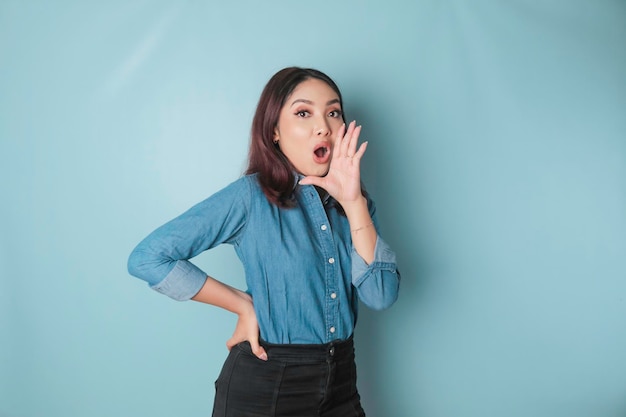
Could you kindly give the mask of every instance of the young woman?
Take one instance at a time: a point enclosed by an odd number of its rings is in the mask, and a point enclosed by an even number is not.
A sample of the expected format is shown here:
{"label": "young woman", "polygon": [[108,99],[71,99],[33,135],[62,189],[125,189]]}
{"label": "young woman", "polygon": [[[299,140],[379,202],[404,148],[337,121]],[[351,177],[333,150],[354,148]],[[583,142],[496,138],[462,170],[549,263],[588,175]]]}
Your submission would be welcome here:
{"label": "young woman", "polygon": [[[129,273],[148,282],[152,288],[177,300],[193,300],[218,306],[238,315],[235,332],[226,344],[230,352],[217,381],[213,417],[237,416],[364,416],[357,390],[352,336],[357,316],[358,300],[375,309],[384,309],[396,301],[400,279],[394,253],[378,234],[374,205],[361,188],[360,163],[368,143],[357,145],[361,127],[352,122],[345,127],[340,90],[328,76],[316,70],[293,67],[281,70],[272,77],[263,91],[253,120],[248,168],[246,175],[153,232],[136,247],[129,259]],[[248,289],[244,292],[212,278],[192,264],[189,259],[222,243],[232,244],[244,266]]]}

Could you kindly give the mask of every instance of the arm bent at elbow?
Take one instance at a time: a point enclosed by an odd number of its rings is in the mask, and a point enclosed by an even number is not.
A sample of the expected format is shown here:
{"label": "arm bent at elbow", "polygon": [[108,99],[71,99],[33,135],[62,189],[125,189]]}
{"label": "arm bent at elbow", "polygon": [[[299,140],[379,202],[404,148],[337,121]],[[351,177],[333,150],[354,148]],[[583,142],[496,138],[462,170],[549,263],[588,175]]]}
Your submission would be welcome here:
{"label": "arm bent at elbow", "polygon": [[129,273],[147,282],[151,288],[176,300],[188,300],[198,293],[205,283],[207,275],[189,260],[206,250],[223,243],[231,243],[236,241],[244,227],[247,214],[249,180],[243,177],[155,230],[142,240],[132,252],[128,261]]}
{"label": "arm bent at elbow", "polygon": [[188,260],[181,260],[165,259],[155,255],[151,256],[136,248],[131,254],[128,261],[128,270],[130,274],[147,282],[152,289],[178,301],[186,301],[190,299],[199,292],[206,280],[207,274],[205,273]]}

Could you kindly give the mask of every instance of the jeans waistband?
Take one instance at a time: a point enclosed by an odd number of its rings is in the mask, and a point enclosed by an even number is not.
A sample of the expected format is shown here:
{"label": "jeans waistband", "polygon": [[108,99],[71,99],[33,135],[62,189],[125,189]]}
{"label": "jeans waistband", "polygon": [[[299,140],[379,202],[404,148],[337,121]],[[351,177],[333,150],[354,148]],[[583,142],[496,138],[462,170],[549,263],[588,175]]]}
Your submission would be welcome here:
{"label": "jeans waistband", "polygon": [[[351,336],[345,340],[338,340],[323,344],[272,344],[261,340],[260,343],[264,348],[267,353],[270,360],[274,359],[283,361],[304,363],[313,361],[318,362],[331,360],[335,361],[345,358],[351,358],[354,353],[353,337]],[[251,352],[250,345],[246,342],[241,344],[244,349]]]}

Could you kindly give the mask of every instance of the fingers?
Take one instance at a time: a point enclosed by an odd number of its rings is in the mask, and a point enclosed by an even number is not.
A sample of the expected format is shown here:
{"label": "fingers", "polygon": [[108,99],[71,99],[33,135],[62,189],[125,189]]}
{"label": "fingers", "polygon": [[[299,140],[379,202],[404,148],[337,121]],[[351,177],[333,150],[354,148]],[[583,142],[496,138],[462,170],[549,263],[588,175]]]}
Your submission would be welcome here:
{"label": "fingers", "polygon": [[361,130],[361,126],[356,126],[356,121],[352,121],[347,128],[343,125],[338,132],[337,139],[335,145],[335,149],[337,152],[336,157],[355,157],[359,137]]}
{"label": "fingers", "polygon": [[[250,343],[251,349],[254,355],[260,359],[264,361],[268,361],[268,356],[265,350],[259,343],[257,338],[251,338],[247,340]],[[226,345],[229,351],[235,346],[240,343],[246,341],[246,340],[239,340],[234,337],[227,341]]]}
{"label": "fingers", "polygon": [[340,152],[340,156],[351,156],[350,149],[353,136],[356,124],[356,122],[352,121],[347,128],[346,132],[342,140]]}
{"label": "fingers", "polygon": [[312,176],[308,176],[299,181],[299,184],[304,185],[312,185],[324,188],[324,183],[325,179],[321,177]]}
{"label": "fingers", "polygon": [[[353,128],[349,144],[348,143],[347,156],[350,157],[355,157],[358,141],[358,140],[361,130],[362,127],[360,125]],[[354,125],[357,122],[353,122]]]}
{"label": "fingers", "polygon": [[354,159],[356,160],[360,160],[365,152],[367,148],[368,142],[364,142],[364,144],[363,142],[356,153],[355,152]]}
{"label": "fingers", "polygon": [[234,337],[230,339],[226,342],[227,349],[230,351],[235,345],[239,343],[239,341],[236,341]]}
{"label": "fingers", "polygon": [[336,139],[336,145],[341,142],[342,139],[346,133],[346,126],[344,122],[338,131]]}
{"label": "fingers", "polygon": [[343,132],[338,133],[344,133],[339,136],[340,140],[336,145],[339,153],[338,157],[345,157],[347,154],[347,150],[350,140],[351,135],[355,122],[353,121],[347,126],[344,125]]}
{"label": "fingers", "polygon": [[249,340],[253,354],[263,361],[267,361],[268,357],[266,352],[264,348],[258,343],[258,340]]}

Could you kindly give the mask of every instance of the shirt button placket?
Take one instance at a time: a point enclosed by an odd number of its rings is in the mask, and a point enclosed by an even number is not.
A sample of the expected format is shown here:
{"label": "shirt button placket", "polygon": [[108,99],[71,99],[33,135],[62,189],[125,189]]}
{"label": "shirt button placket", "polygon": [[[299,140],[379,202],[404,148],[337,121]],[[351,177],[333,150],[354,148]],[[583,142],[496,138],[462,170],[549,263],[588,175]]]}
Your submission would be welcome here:
{"label": "shirt button placket", "polygon": [[[327,224],[321,224],[320,227],[321,231],[326,231],[329,229],[328,228]],[[329,259],[328,257],[328,263],[332,265],[336,262],[334,257],[330,257]],[[330,334],[334,334],[336,332],[336,328],[332,325],[329,329]],[[334,300],[337,298],[337,294],[333,291],[330,295],[330,298]],[[330,354],[331,352],[331,357],[334,353],[334,348],[332,348]]]}

